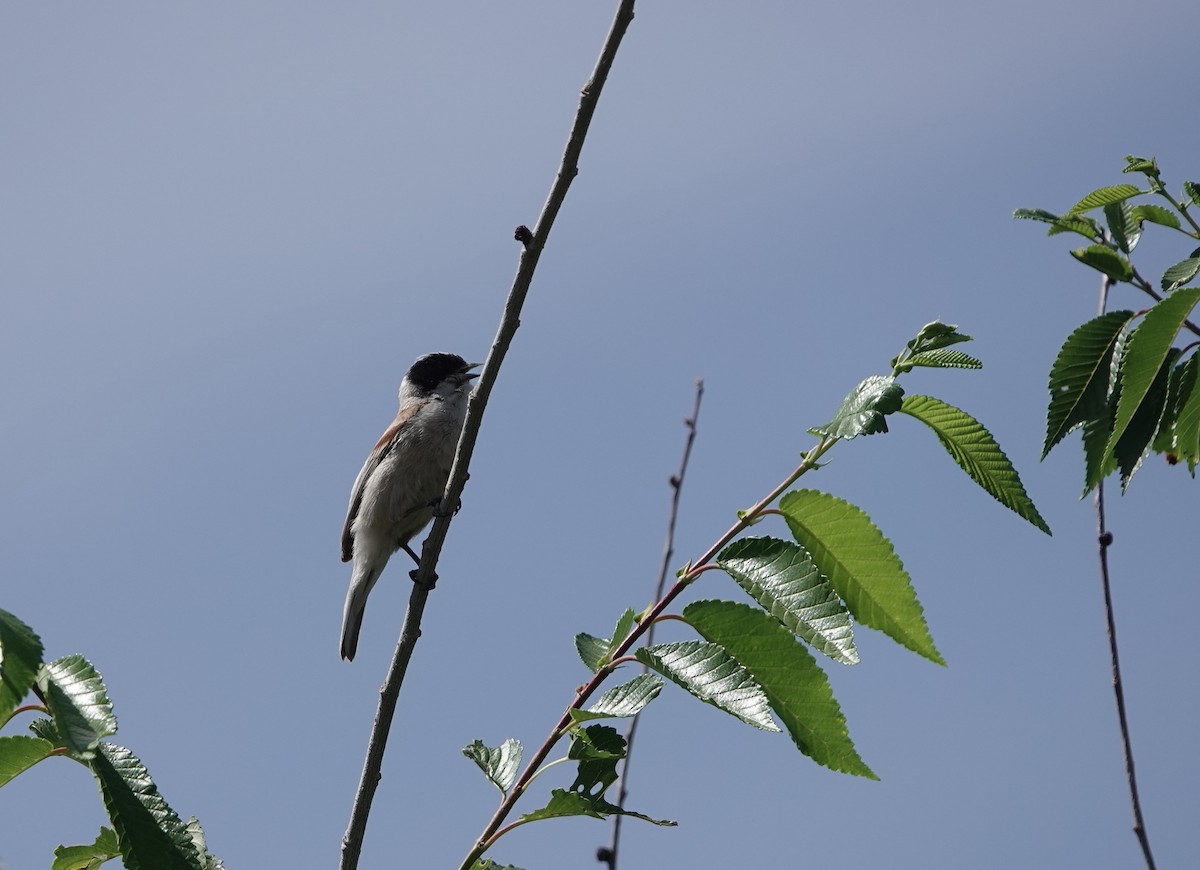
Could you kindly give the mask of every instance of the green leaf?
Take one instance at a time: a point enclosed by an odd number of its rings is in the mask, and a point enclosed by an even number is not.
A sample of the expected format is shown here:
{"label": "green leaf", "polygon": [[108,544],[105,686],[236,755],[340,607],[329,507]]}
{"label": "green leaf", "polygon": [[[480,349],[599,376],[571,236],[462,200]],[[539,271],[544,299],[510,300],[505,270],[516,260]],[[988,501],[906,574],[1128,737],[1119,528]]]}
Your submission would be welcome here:
{"label": "green leaf", "polygon": [[1069,214],[1076,215],[1113,203],[1124,201],[1143,192],[1136,186],[1129,184],[1118,184],[1097,189],[1086,196],[1070,209]]}
{"label": "green leaf", "polygon": [[111,743],[100,743],[89,764],[98,782],[105,806],[118,837],[123,861],[127,870],[205,870],[183,821],[166,803],[144,765],[129,750]]}
{"label": "green leaf", "polygon": [[1200,184],[1186,180],[1183,184],[1183,189],[1186,196],[1195,204],[1200,205]]}
{"label": "green leaf", "polygon": [[1039,209],[1017,209],[1013,214],[1014,219],[1028,219],[1050,224],[1047,235],[1054,235],[1064,232],[1074,232],[1094,241],[1098,240],[1101,236],[1099,225],[1093,220],[1085,216],[1059,216],[1047,211]]}
{"label": "green leaf", "polygon": [[520,742],[513,738],[507,738],[497,748],[488,747],[478,739],[462,749],[462,753],[468,758],[475,762],[485,775],[502,793],[506,793],[515,781],[522,760],[522,747]]}
{"label": "green leaf", "polygon": [[223,863],[208,851],[204,832],[199,822],[194,816],[188,819],[186,827],[197,853],[201,858],[201,863],[204,870],[225,870]]}
{"label": "green leaf", "polygon": [[939,664],[945,664],[932,641],[909,577],[889,542],[863,511],[848,502],[815,490],[797,490],[784,495],[778,505],[795,539],[807,549],[819,570],[825,575],[846,604],[852,616],[863,624],[883,632],[904,646]]}
{"label": "green leaf", "polygon": [[711,704],[753,726],[768,731],[780,731],[770,714],[767,696],[748,671],[721,646],[701,641],[684,641],[637,649],[636,655],[638,659],[673,681],[701,701]]}
{"label": "green leaf", "polygon": [[1127,352],[1122,367],[1123,374],[1121,390],[1112,431],[1105,453],[1115,455],[1114,450],[1157,377],[1176,335],[1200,297],[1200,288],[1185,288],[1174,292],[1150,309],[1130,337]]}
{"label": "green leaf", "polygon": [[941,368],[955,368],[980,369],[984,366],[981,361],[961,351],[944,349],[938,349],[930,351],[914,354],[907,359],[902,367],[906,371],[918,366]]}
{"label": "green leaf", "polygon": [[865,379],[846,396],[828,424],[808,430],[813,434],[850,440],[859,435],[869,435],[888,431],[884,417],[898,409],[902,400],[903,390],[892,376],[872,376]]}
{"label": "green leaf", "polygon": [[50,870],[93,870],[109,860],[121,857],[116,833],[108,827],[101,827],[100,832],[94,843],[90,845],[66,846],[58,846],[54,851],[55,859]]}
{"label": "green leaf", "polygon": [[827,678],[805,645],[768,614],[748,605],[726,601],[707,600],[690,603],[682,614],[705,639],[724,648],[748,670],[764,691],[772,708],[801,752],[820,764],[831,769],[875,779],[875,775],[859,756],[849,736],[845,720],[829,686]]}
{"label": "green leaf", "polygon": [[826,655],[846,664],[859,663],[849,614],[833,587],[821,574],[804,548],[792,542],[771,538],[747,537],[730,544],[717,558],[717,565],[725,571],[754,599],[792,632]]}
{"label": "green leaf", "polygon": [[990,432],[972,416],[957,408],[930,396],[912,395],[905,398],[901,410],[929,426],[957,464],[981,487],[1000,503],[1049,535],[1050,529],[1027,494],[1017,472]]}
{"label": "green leaf", "polygon": [[1085,264],[1107,275],[1115,281],[1122,282],[1129,282],[1132,277],[1132,267],[1126,258],[1104,245],[1095,244],[1088,247],[1071,251],[1071,255]]}
{"label": "green leaf", "polygon": [[1139,222],[1149,222],[1175,229],[1181,229],[1181,222],[1175,213],[1163,207],[1149,204],[1145,204],[1132,207],[1130,213],[1132,219]]}
{"label": "green leaf", "polygon": [[576,650],[584,664],[593,672],[598,671],[603,664],[609,650],[611,641],[605,638],[600,638],[584,633],[578,633],[575,637]]}
{"label": "green leaf", "polygon": [[1157,180],[1160,174],[1155,158],[1143,158],[1130,155],[1125,156],[1128,165],[1123,170],[1124,173],[1138,172],[1147,176],[1148,178]]}
{"label": "green leaf", "polygon": [[1200,270],[1200,248],[1189,257],[1171,266],[1165,271],[1161,280],[1161,286],[1164,291],[1171,292],[1191,282]]}
{"label": "green leaf", "polygon": [[1133,312],[1124,310],[1106,313],[1082,325],[1071,334],[1061,348],[1051,370],[1049,381],[1050,400],[1047,412],[1047,432],[1041,459],[1072,430],[1106,411],[1113,351],[1121,331],[1133,316]]}
{"label": "green leaf", "polygon": [[522,819],[528,821],[575,816],[585,816],[600,819],[604,819],[617,814],[637,818],[659,826],[677,826],[677,822],[669,820],[659,820],[643,814],[625,810],[608,802],[601,797],[595,797],[557,788],[552,790],[550,800],[544,808],[522,815]]}
{"label": "green leaf", "polygon": [[480,859],[472,863],[470,870],[523,870],[515,865],[501,865],[490,859]]}
{"label": "green leaf", "polygon": [[1107,450],[1122,387],[1122,369],[1128,343],[1133,328],[1131,320],[1118,334],[1112,348],[1108,376],[1109,387],[1106,401],[1093,417],[1083,423],[1083,445],[1085,457],[1085,487],[1081,497],[1086,496],[1105,478],[1116,470],[1116,460]]}
{"label": "green leaf", "polygon": [[660,693],[664,683],[657,676],[642,674],[625,683],[607,690],[588,710],[572,709],[568,711],[574,721],[579,722],[603,718],[624,718],[636,715]]}
{"label": "green leaf", "polygon": [[1117,202],[1104,206],[1104,212],[1111,236],[1121,250],[1127,254],[1131,253],[1136,246],[1141,234],[1141,223],[1133,218],[1131,206],[1126,202]]}
{"label": "green leaf", "polygon": [[19,736],[0,737],[0,787],[4,786],[18,775],[52,754],[55,747],[52,742],[39,737]]}
{"label": "green leaf", "polygon": [[1200,462],[1200,385],[1200,377],[1197,373],[1198,358],[1194,353],[1185,364],[1190,374],[1181,380],[1181,389],[1177,414],[1174,429],[1174,449],[1179,459],[1187,461],[1190,472],[1194,473],[1195,468]]}
{"label": "green leaf", "polygon": [[72,753],[87,759],[101,739],[116,733],[117,722],[101,676],[83,656],[75,654],[66,656],[44,666],[38,675],[38,682],[53,716],[57,730]]}
{"label": "green leaf", "polygon": [[8,611],[0,609],[0,725],[6,722],[34,684],[38,670],[42,663],[43,647],[41,640],[30,627]]}
{"label": "green leaf", "polygon": [[1157,430],[1163,413],[1171,372],[1179,351],[1173,347],[1168,354],[1120,439],[1116,442],[1113,453],[1121,473],[1122,490],[1127,489],[1133,475],[1142,463]]}
{"label": "green leaf", "polygon": [[1175,428],[1182,399],[1190,393],[1196,372],[1195,367],[1190,361],[1197,357],[1191,356],[1188,360],[1173,366],[1168,380],[1167,393],[1158,429],[1149,449],[1160,454],[1175,454],[1176,438]]}

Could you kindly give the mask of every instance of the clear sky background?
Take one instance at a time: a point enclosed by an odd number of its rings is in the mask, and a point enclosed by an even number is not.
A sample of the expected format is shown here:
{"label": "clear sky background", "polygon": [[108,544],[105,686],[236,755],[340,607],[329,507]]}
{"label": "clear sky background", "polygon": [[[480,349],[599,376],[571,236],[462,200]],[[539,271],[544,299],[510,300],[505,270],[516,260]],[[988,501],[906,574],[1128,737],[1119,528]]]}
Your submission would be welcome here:
{"label": "clear sky background", "polygon": [[[916,372],[903,383],[963,407],[992,428],[1055,534],[1046,537],[977,490],[916,421],[896,418],[892,434],[845,443],[809,482],[860,505],[896,544],[949,668],[939,668],[862,628],[859,667],[827,666],[857,747],[881,782],[836,775],[803,758],[785,736],[760,733],[668,687],[639,730],[629,807],[681,823],[676,830],[627,823],[621,868],[789,866],[868,868],[1138,867],[1107,660],[1091,505],[1079,500],[1083,469],[1076,437],[1040,464],[1048,367],[1066,333],[1095,312],[1098,277],[1069,258],[1070,241],[1009,217],[1016,206],[1065,210],[1091,188],[1119,182],[1125,153],[1156,154],[1172,187],[1198,175],[1194,50],[1200,7],[1188,0],[1117,2],[716,3],[643,2],[601,100],[577,179],[541,262],[514,346],[496,387],[396,721],[361,866],[455,867],[494,809],[496,792],[458,752],[471,740],[540,742],[586,673],[571,645],[575,632],[607,633],[620,610],[649,601],[695,378],[708,385],[677,538],[677,563],[697,555],[791,468],[843,395],[934,317],[962,325],[983,372]],[[348,571],[337,559],[347,494],[364,456],[393,415],[397,384],[415,356],[434,349],[484,357],[519,257],[512,227],[535,221],[616,3],[8,3],[0,13],[0,561],[0,604],[36,628],[52,657],[82,651],[105,675],[126,744],[143,759],[173,807],[202,821],[212,850],[233,868],[335,867],[376,701],[410,588],[402,564],[388,571],[369,604],[357,661],[340,662],[336,646]],[[1110,508],[1116,605],[1143,802],[1159,867],[1190,866],[1198,821],[1195,480],[1154,458]],[[46,868],[57,843],[90,842],[106,816],[85,768],[50,760],[0,791],[0,860],[5,870]],[[609,825],[577,819],[525,827],[503,842],[494,857],[529,868],[591,868]],[[1134,259],[1150,275],[1189,253],[1181,242],[1151,231]],[[732,582],[710,573],[696,595],[741,597]],[[1142,298],[1120,289],[1114,304],[1142,308]]]}

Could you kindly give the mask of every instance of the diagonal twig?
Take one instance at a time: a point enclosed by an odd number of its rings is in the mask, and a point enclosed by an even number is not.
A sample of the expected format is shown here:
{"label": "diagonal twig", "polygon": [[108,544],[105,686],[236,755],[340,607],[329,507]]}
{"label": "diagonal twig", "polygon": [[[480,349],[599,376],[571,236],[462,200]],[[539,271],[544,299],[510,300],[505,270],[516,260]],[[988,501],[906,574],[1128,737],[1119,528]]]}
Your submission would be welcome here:
{"label": "diagonal twig", "polygon": [[435,520],[423,547],[401,634],[382,689],[349,825],[342,842],[341,870],[357,869],[369,813],[380,777],[382,759],[404,676],[420,633],[420,624],[436,564],[447,536],[450,520],[461,496],[486,405],[502,363],[520,323],[521,311],[541,254],[571,184],[578,173],[578,162],[597,103],[624,33],[633,18],[634,0],[622,0],[591,77],[583,89],[575,120],[555,179],[533,232],[519,226],[515,237],[525,245],[497,333],[468,406],[468,411],[450,475]]}
{"label": "diagonal twig", "polygon": [[[696,383],[695,397],[691,416],[683,420],[688,432],[679,469],[669,480],[672,491],[672,496],[662,560],[654,597],[656,601],[663,597],[666,581],[674,553],[674,538],[681,493],[697,431],[697,421],[704,389],[703,381],[698,379]],[[631,719],[625,736],[626,746],[616,805],[621,807],[625,806],[630,760],[640,714]],[[623,815],[618,813],[613,816],[612,836],[608,848],[602,847],[597,850],[597,860],[608,865],[609,870],[616,870],[622,819]],[[652,623],[646,633],[645,646],[653,645],[654,628],[656,624]],[[647,665],[642,664],[642,673],[647,673],[649,669]]]}

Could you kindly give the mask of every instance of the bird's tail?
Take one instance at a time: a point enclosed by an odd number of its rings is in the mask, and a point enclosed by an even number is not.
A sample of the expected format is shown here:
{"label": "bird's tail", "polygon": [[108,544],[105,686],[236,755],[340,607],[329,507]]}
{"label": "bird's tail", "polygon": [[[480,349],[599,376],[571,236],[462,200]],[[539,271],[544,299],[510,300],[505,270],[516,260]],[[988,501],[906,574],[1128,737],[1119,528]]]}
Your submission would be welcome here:
{"label": "bird's tail", "polygon": [[341,634],[340,649],[341,659],[352,661],[356,653],[362,621],[368,596],[388,561],[386,556],[381,560],[374,560],[360,557],[356,558],[350,584],[345,601]]}

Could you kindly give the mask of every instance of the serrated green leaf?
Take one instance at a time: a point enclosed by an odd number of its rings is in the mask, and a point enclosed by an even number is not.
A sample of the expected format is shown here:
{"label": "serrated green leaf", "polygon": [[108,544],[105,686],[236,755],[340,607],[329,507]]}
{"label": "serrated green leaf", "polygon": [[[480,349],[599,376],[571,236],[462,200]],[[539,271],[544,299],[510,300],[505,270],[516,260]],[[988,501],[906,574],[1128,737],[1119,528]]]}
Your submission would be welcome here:
{"label": "serrated green leaf", "polygon": [[1196,182],[1186,181],[1183,184],[1183,190],[1186,196],[1195,204],[1200,205],[1200,186]]}
{"label": "serrated green leaf", "polygon": [[1073,215],[1060,216],[1041,209],[1017,209],[1013,214],[1014,219],[1027,219],[1050,224],[1047,234],[1051,236],[1065,232],[1074,232],[1092,241],[1098,241],[1101,235],[1098,223],[1092,219],[1082,215]]}
{"label": "serrated green leaf", "polygon": [[72,753],[87,759],[101,739],[116,733],[117,722],[101,676],[83,656],[74,654],[44,665],[38,675],[38,683],[51,711],[59,734]]}
{"label": "serrated green leaf", "polygon": [[1124,253],[1129,254],[1134,250],[1141,236],[1141,223],[1132,217],[1132,209],[1128,202],[1123,201],[1106,205],[1103,209],[1110,233],[1113,239]]}
{"label": "serrated green leaf", "polygon": [[1147,221],[1174,229],[1181,229],[1181,224],[1177,214],[1163,207],[1150,204],[1144,204],[1131,207],[1131,219],[1141,222]]}
{"label": "serrated green leaf", "polygon": [[955,368],[980,369],[984,366],[980,360],[960,351],[944,349],[938,349],[915,354],[906,359],[905,369],[909,369],[919,366],[939,368]]}
{"label": "serrated green leaf", "polygon": [[780,731],[770,714],[767,696],[748,671],[721,646],[701,641],[684,641],[637,649],[635,654],[638,659],[673,681],[695,697],[724,711],[761,730]]}
{"label": "serrated green leaf", "polygon": [[1190,363],[1194,356],[1185,361],[1172,366],[1168,380],[1167,392],[1159,425],[1150,446],[1151,451],[1161,454],[1175,454],[1175,427],[1182,400],[1190,392],[1196,372],[1195,367]]}
{"label": "serrated green leaf", "polygon": [[1105,453],[1115,455],[1114,450],[1146,396],[1166,359],[1176,334],[1200,298],[1200,288],[1185,288],[1176,291],[1150,309],[1130,337],[1126,354],[1122,366],[1122,385],[1112,431]]}
{"label": "serrated green leaf", "polygon": [[840,438],[848,440],[858,436],[887,432],[886,416],[899,408],[904,391],[892,376],[872,376],[865,379],[846,396],[829,423],[809,430],[813,434]]}
{"label": "serrated green leaf", "polygon": [[463,755],[475,762],[485,775],[502,793],[506,793],[515,781],[522,760],[522,744],[514,738],[507,738],[497,747],[489,747],[478,739],[462,749]]}
{"label": "serrated green leaf", "polygon": [[1053,213],[1043,209],[1017,208],[1012,215],[1013,219],[1033,220],[1039,222],[1053,224],[1059,220],[1059,216]]}
{"label": "serrated green leaf", "polygon": [[189,817],[186,827],[197,853],[201,858],[202,870],[225,870],[223,863],[208,851],[204,832],[198,820],[194,817]]}
{"label": "serrated green leaf", "polygon": [[121,857],[116,833],[110,828],[102,827],[94,844],[73,846],[58,846],[54,851],[55,858],[52,864],[51,870],[94,870],[109,860]]}
{"label": "serrated green leaf", "polygon": [[39,737],[19,736],[0,737],[0,787],[2,787],[18,775],[52,754],[55,747],[52,742]]}
{"label": "serrated green leaf", "polygon": [[836,497],[814,490],[797,490],[784,495],[778,505],[795,539],[807,549],[818,568],[829,580],[858,622],[883,632],[904,646],[939,664],[945,664],[931,638],[909,577],[891,544],[861,509]]}
{"label": "serrated green leaf", "polygon": [[875,775],[859,756],[849,736],[845,720],[829,686],[827,678],[805,645],[768,614],[748,605],[726,601],[695,601],[684,608],[683,615],[705,639],[722,647],[748,670],[764,691],[772,708],[799,749],[816,762],[831,769],[875,779]]}
{"label": "serrated green leaf", "polygon": [[25,697],[35,682],[38,670],[42,663],[43,647],[41,640],[31,628],[15,616],[7,611],[0,609],[0,724],[5,723]]}
{"label": "serrated green leaf", "polygon": [[655,675],[642,674],[629,681],[608,690],[587,710],[572,709],[568,712],[577,723],[600,718],[624,718],[636,715],[660,693],[663,686],[662,680]]}
{"label": "serrated green leaf", "polygon": [[610,659],[612,655],[620,645],[628,636],[632,630],[636,622],[636,613],[631,609],[626,609],[619,618],[613,632],[608,652],[606,656],[606,661]]}
{"label": "serrated green leaf", "polygon": [[1173,348],[1168,351],[1167,356],[1121,437],[1115,444],[1113,454],[1121,474],[1122,491],[1126,490],[1133,475],[1142,463],[1161,419],[1168,389],[1170,374],[1179,351]]}
{"label": "serrated green leaf", "polygon": [[490,859],[481,859],[472,863],[470,870],[523,870],[515,865],[501,865]]}
{"label": "serrated green leaf", "polygon": [[1174,430],[1174,449],[1179,459],[1187,461],[1190,472],[1194,474],[1194,470],[1200,462],[1200,376],[1198,376],[1198,358],[1194,353],[1185,364],[1190,371],[1189,376],[1183,381]]}
{"label": "serrated green leaf", "polygon": [[924,423],[932,430],[954,460],[976,483],[1001,504],[1049,535],[1051,531],[1025,490],[1017,472],[989,431],[973,417],[962,410],[929,396],[912,395],[905,398],[901,411]]}
{"label": "serrated green leaf", "polygon": [[606,801],[601,796],[593,797],[557,788],[552,790],[550,800],[546,806],[533,812],[522,815],[522,819],[527,821],[574,816],[585,816],[604,820],[611,815],[618,814],[640,819],[658,826],[677,826],[677,822],[670,820],[659,820],[643,814],[625,810]]}
{"label": "serrated green leaf", "polygon": [[205,870],[184,823],[166,803],[144,765],[128,749],[109,743],[100,743],[88,764],[98,782],[105,806],[118,837],[123,861],[127,870]]}
{"label": "serrated green leaf", "polygon": [[958,332],[958,326],[954,324],[948,324],[936,320],[923,326],[915,338],[907,343],[908,350],[915,352],[926,352],[948,347],[955,344],[972,340],[972,337]]}
{"label": "serrated green leaf", "polygon": [[600,638],[584,633],[578,633],[575,637],[575,645],[577,652],[586,667],[593,672],[598,671],[608,653],[611,641],[605,638]]}
{"label": "serrated green leaf", "polygon": [[1108,377],[1108,394],[1104,404],[1091,419],[1085,421],[1083,425],[1083,443],[1085,458],[1085,487],[1081,497],[1085,497],[1090,492],[1105,478],[1116,470],[1116,461],[1107,450],[1108,440],[1111,434],[1122,383],[1122,369],[1129,338],[1133,328],[1131,320],[1118,333],[1112,348]]}
{"label": "serrated green leaf", "polygon": [[1115,281],[1124,282],[1130,281],[1132,277],[1132,267],[1126,258],[1104,245],[1095,244],[1088,247],[1071,251],[1071,255],[1081,262],[1107,275]]}
{"label": "serrated green leaf", "polygon": [[717,558],[717,564],[725,571],[754,599],[792,632],[826,655],[846,664],[855,664],[859,661],[849,614],[833,587],[820,572],[805,549],[798,544],[778,539],[747,537],[730,544]]}
{"label": "serrated green leaf", "polygon": [[1070,209],[1068,214],[1077,215],[1109,204],[1124,201],[1143,192],[1137,187],[1130,184],[1118,184],[1097,189],[1091,192]]}
{"label": "serrated green leaf", "polygon": [[1082,325],[1071,334],[1061,348],[1050,372],[1049,384],[1050,400],[1047,412],[1047,432],[1041,459],[1072,430],[1106,411],[1113,351],[1121,331],[1133,316],[1133,312],[1123,310],[1106,313]]}
{"label": "serrated green leaf", "polygon": [[1161,286],[1164,291],[1171,292],[1191,282],[1200,271],[1200,257],[1194,252],[1191,256],[1171,266],[1165,271],[1161,280]]}
{"label": "serrated green leaf", "polygon": [[1157,179],[1160,173],[1154,158],[1144,158],[1128,155],[1125,158],[1128,164],[1123,170],[1124,173],[1138,172],[1146,175],[1148,178]]}

